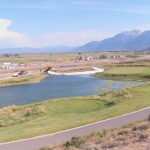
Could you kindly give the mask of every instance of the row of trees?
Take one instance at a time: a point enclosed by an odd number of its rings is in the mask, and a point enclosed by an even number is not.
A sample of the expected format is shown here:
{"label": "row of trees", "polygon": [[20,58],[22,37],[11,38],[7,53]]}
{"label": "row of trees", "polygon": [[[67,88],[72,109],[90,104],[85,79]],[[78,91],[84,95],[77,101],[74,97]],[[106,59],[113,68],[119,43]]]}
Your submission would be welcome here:
{"label": "row of trees", "polygon": [[20,55],[18,54],[3,54],[2,57],[18,57]]}

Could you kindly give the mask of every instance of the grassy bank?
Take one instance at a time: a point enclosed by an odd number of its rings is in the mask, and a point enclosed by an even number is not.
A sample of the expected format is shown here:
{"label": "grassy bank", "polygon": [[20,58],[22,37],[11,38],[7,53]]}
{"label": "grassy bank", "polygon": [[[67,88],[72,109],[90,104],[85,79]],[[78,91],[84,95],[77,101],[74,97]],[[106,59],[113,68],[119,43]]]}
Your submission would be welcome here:
{"label": "grassy bank", "polygon": [[98,73],[93,76],[103,78],[107,79],[118,80],[134,81],[150,81],[150,68],[148,67],[141,67],[133,66],[131,67],[116,67],[106,70],[102,73]]}
{"label": "grassy bank", "polygon": [[36,74],[24,76],[11,79],[5,80],[0,80],[0,87],[10,86],[17,85],[29,84],[34,83],[40,82],[41,80],[48,76],[49,75],[42,73],[44,74],[40,73],[42,74]]}
{"label": "grassy bank", "polygon": [[50,133],[67,129],[79,126],[101,120],[120,115],[127,113],[150,106],[149,94],[150,88],[150,84],[147,85],[142,85],[135,87],[125,89],[121,91],[106,93],[98,95],[89,96],[83,97],[67,98],[63,99],[50,100],[39,103],[22,106],[17,106],[12,110],[8,110],[12,108],[7,108],[1,109],[0,114],[0,142],[2,142],[14,140],[31,137]]}

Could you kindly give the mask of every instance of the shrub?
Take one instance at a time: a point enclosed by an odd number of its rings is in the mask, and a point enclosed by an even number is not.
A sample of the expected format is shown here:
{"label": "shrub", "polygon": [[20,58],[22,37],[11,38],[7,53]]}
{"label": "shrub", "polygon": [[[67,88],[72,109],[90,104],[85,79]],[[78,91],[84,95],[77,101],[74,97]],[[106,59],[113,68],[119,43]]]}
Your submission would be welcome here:
{"label": "shrub", "polygon": [[125,141],[125,138],[123,137],[120,137],[116,138],[116,141]]}
{"label": "shrub", "polygon": [[101,130],[99,133],[100,137],[105,137],[107,134],[107,130]]}
{"label": "shrub", "polygon": [[137,126],[133,126],[132,129],[132,131],[136,131],[137,130]]}
{"label": "shrub", "polygon": [[71,145],[70,141],[68,141],[63,145],[67,147],[71,146]]}
{"label": "shrub", "polygon": [[115,143],[108,143],[106,144],[105,144],[100,148],[104,149],[108,149],[112,148],[117,147],[117,144]]}
{"label": "shrub", "polygon": [[72,137],[71,141],[67,141],[65,144],[66,147],[72,146],[73,147],[80,148],[84,143],[83,139],[80,137]]}
{"label": "shrub", "polygon": [[52,148],[46,147],[42,147],[44,148],[40,148],[40,150],[52,150]]}
{"label": "shrub", "polygon": [[102,131],[97,131],[93,132],[90,136],[98,136],[102,138],[106,136],[108,131],[106,130],[100,130]]}
{"label": "shrub", "polygon": [[142,134],[138,134],[138,139],[139,141],[143,141],[147,139],[148,137],[148,135],[144,134],[146,135]]}
{"label": "shrub", "polygon": [[150,114],[148,117],[148,121],[150,121]]}
{"label": "shrub", "polygon": [[140,126],[137,128],[140,130],[146,130],[150,127],[148,125],[144,124]]}
{"label": "shrub", "polygon": [[87,150],[98,150],[98,148],[94,147],[90,147],[90,148],[85,149]]}
{"label": "shrub", "polygon": [[105,104],[108,108],[109,107],[116,105],[116,103],[112,101],[110,101]]}
{"label": "shrub", "polygon": [[119,132],[118,131],[118,135],[125,135],[129,133],[128,130],[123,130]]}

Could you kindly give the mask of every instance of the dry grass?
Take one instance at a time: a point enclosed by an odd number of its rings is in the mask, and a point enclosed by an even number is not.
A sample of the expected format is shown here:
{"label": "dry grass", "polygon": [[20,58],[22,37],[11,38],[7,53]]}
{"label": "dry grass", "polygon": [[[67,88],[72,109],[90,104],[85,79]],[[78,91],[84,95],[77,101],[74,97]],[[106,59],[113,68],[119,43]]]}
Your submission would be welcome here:
{"label": "dry grass", "polygon": [[0,80],[0,87],[4,87],[8,86],[19,85],[28,84],[40,82],[40,81],[48,76],[47,74],[41,73],[40,74],[36,74],[24,76],[19,77],[11,79],[5,80]]}
{"label": "dry grass", "polygon": [[[107,130],[99,131],[95,132],[88,136],[84,137],[74,137],[75,141],[73,142],[72,143],[73,139],[72,139],[62,146],[52,148],[52,147],[49,149],[54,150],[121,150],[149,150],[150,148],[150,123],[147,119],[146,121],[138,122],[131,125],[126,126],[119,129]],[[77,145],[79,144],[80,146]]]}
{"label": "dry grass", "polygon": [[13,125],[34,119],[42,115],[44,115],[44,111],[41,105],[33,106],[35,107],[30,106],[30,107],[19,108],[14,105],[11,106],[7,107],[6,107],[2,109],[0,109],[0,127],[6,127],[12,125]]}

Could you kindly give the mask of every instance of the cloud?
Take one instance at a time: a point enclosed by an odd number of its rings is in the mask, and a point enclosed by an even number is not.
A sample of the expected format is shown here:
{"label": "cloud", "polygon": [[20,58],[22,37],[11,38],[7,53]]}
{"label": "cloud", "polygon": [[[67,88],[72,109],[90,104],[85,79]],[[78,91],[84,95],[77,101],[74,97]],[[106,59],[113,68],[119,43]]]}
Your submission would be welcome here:
{"label": "cloud", "polygon": [[21,47],[26,45],[30,43],[30,39],[26,36],[26,34],[18,32],[12,31],[11,32],[8,28],[11,26],[12,20],[4,19],[0,19],[0,46],[3,47]]}
{"label": "cloud", "polygon": [[[123,30],[129,31],[134,30],[138,30],[142,32],[146,31],[150,31],[150,24],[139,24],[137,25],[133,25],[126,28]],[[121,30],[120,32],[122,32]]]}
{"label": "cloud", "polygon": [[[10,30],[9,29],[12,23],[12,20],[6,19],[0,19],[0,48],[17,47],[45,47],[62,45],[73,46],[79,46],[92,41],[99,41],[104,39],[115,35],[116,33],[111,32],[107,31],[97,30],[89,30],[75,31],[55,32],[48,33],[41,35],[36,36],[32,38],[30,38],[24,33],[19,32]],[[129,30],[138,29],[142,31],[146,30],[150,30],[150,25],[148,24],[144,24],[146,25],[133,26],[126,29]]]}
{"label": "cloud", "polygon": [[9,30],[10,25],[11,27],[12,21],[13,20],[5,19],[0,19],[0,48],[17,47],[43,47],[59,45],[78,46],[94,40],[101,40],[110,36],[111,36],[111,34],[103,31],[96,30],[78,31],[66,32],[54,32],[41,35],[35,37],[31,39],[24,33],[22,33],[14,31]]}
{"label": "cloud", "polygon": [[59,45],[77,46],[84,44],[91,41],[97,40],[101,40],[108,37],[113,36],[111,35],[113,34],[109,33],[103,31],[95,30],[90,30],[86,31],[80,31],[64,32],[58,32],[50,33],[40,36],[40,37],[37,41],[39,42],[35,45],[42,46]]}

